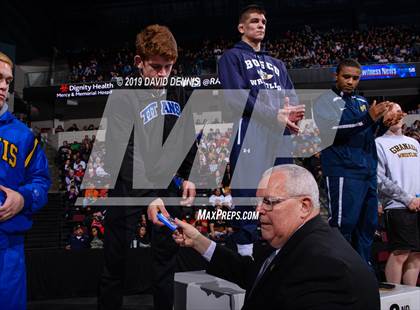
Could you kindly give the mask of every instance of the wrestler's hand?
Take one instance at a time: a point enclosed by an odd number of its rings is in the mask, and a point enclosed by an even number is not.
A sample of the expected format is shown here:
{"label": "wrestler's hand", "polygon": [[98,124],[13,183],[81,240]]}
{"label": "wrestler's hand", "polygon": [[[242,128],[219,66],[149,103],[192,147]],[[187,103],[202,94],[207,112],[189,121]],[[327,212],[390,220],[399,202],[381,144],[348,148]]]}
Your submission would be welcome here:
{"label": "wrestler's hand", "polygon": [[277,121],[281,124],[286,126],[293,133],[298,133],[299,131],[299,126],[296,124],[302,119],[303,119],[305,111],[305,105],[290,106],[289,101],[289,97],[285,97],[284,107],[278,111],[277,117]]}
{"label": "wrestler's hand", "polygon": [[148,219],[154,224],[160,226],[164,226],[164,224],[158,219],[157,215],[160,211],[165,217],[169,218],[170,216],[165,207],[164,204],[163,200],[161,198],[157,198],[150,203],[147,209],[147,211]]}
{"label": "wrestler's hand", "polygon": [[285,97],[284,108],[287,111],[289,111],[288,120],[292,122],[292,123],[296,123],[301,120],[302,120],[305,114],[305,105],[301,104],[302,105],[295,105],[291,106],[289,97]]}
{"label": "wrestler's hand", "polygon": [[395,125],[399,123],[407,114],[401,111],[400,112],[396,111],[391,111],[391,109],[389,109],[389,111],[384,115],[383,122],[385,126],[390,127]]}
{"label": "wrestler's hand", "polygon": [[196,187],[194,183],[187,180],[184,180],[182,186],[183,191],[182,195],[182,199],[180,203],[181,205],[186,206],[191,206],[195,198],[196,194]]}
{"label": "wrestler's hand", "polygon": [[9,188],[0,185],[0,190],[4,192],[5,193],[7,198],[3,204],[0,208],[0,222],[6,221],[7,220],[15,216],[16,215],[23,209],[24,205],[24,200],[23,196],[19,193]]}
{"label": "wrestler's hand", "polygon": [[375,99],[368,111],[370,116],[374,122],[375,122],[385,115],[386,112],[391,108],[392,104],[392,102],[388,101],[377,103]]}

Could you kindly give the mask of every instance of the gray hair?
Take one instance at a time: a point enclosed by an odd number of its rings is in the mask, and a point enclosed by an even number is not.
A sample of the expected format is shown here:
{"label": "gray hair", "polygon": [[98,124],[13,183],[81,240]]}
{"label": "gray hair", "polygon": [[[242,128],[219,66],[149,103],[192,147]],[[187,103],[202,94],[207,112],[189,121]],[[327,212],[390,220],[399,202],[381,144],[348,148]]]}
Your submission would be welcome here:
{"label": "gray hair", "polygon": [[310,196],[314,207],[318,208],[320,207],[319,200],[319,191],[318,186],[312,174],[306,169],[297,165],[293,164],[284,164],[282,165],[278,165],[271,168],[264,172],[263,177],[269,176],[273,173],[281,172],[285,175],[287,180],[284,184],[284,188],[286,192],[289,196]]}

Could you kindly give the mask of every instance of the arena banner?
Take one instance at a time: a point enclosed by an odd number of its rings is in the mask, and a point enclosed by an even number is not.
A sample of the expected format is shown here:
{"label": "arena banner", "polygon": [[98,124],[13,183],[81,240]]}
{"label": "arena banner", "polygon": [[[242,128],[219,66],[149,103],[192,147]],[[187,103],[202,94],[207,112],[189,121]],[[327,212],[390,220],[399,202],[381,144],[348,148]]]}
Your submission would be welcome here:
{"label": "arena banner", "polygon": [[71,83],[64,83],[55,88],[55,97],[58,99],[66,99],[87,97],[100,96],[108,96],[112,94],[113,90],[120,89],[130,89],[153,88],[158,84],[165,87],[181,87],[194,89],[201,88],[217,88],[221,86],[218,77],[211,75],[208,76],[171,76],[167,78],[156,78],[134,77],[115,77],[112,81],[106,82]]}
{"label": "arena banner", "polygon": [[[362,65],[362,73],[361,80],[373,80],[396,79],[417,77],[418,66],[416,66],[416,63],[402,63],[398,64],[380,64]],[[330,69],[331,73],[336,72],[336,66]]]}
{"label": "arena banner", "polygon": [[364,80],[382,79],[405,78],[415,77],[417,76],[416,72],[416,68],[415,64],[376,64],[374,65],[366,65],[362,66],[362,75],[361,79]]}

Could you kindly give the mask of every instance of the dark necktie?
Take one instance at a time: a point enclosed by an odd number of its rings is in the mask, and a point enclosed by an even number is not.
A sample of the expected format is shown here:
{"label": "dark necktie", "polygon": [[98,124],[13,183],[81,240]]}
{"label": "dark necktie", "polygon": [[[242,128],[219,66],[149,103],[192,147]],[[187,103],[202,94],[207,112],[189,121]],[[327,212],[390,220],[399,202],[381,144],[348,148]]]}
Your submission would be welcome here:
{"label": "dark necktie", "polygon": [[256,286],[259,281],[262,277],[268,267],[271,263],[275,257],[278,251],[276,250],[274,250],[271,254],[271,255],[267,257],[267,258],[264,262],[258,274],[250,291],[249,295],[251,295],[252,292]]}

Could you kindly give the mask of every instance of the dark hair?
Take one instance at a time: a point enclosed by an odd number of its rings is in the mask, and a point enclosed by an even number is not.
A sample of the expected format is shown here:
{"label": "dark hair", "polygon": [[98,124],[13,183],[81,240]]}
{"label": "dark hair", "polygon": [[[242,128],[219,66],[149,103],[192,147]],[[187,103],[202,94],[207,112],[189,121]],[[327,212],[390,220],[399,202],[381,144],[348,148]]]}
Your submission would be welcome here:
{"label": "dark hair", "polygon": [[92,230],[95,229],[96,229],[98,238],[101,239],[103,238],[102,231],[101,233],[100,227],[99,227],[96,225],[92,226],[91,227],[90,232],[92,235]]}
{"label": "dark hair", "polygon": [[239,17],[239,21],[237,22],[241,23],[248,18],[249,14],[253,13],[257,13],[261,14],[266,15],[266,12],[262,6],[256,4],[252,4],[243,8],[240,12]]}
{"label": "dark hair", "polygon": [[349,58],[347,59],[341,60],[337,66],[336,71],[337,74],[341,71],[343,67],[355,67],[361,70],[361,65],[358,61],[354,59]]}
{"label": "dark hair", "polygon": [[73,232],[80,228],[83,230],[85,229],[83,228],[82,224],[78,223],[79,224],[74,225],[73,230]]}
{"label": "dark hair", "polygon": [[137,233],[140,233],[141,228],[144,228],[147,236],[148,232],[148,231],[146,226],[144,225],[138,225],[137,229]]}

